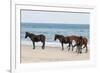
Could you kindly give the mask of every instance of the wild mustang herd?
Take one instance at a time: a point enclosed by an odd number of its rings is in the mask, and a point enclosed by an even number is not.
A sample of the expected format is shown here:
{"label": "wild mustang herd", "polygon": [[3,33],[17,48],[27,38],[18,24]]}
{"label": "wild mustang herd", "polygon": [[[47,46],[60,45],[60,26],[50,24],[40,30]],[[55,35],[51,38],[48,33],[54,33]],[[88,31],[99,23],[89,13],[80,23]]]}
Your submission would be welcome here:
{"label": "wild mustang herd", "polygon": [[[78,53],[82,53],[82,49],[85,48],[85,52],[87,53],[88,52],[88,48],[87,45],[88,41],[86,37],[73,35],[69,36],[65,36],[57,34],[55,34],[54,40],[56,41],[58,39],[62,46],[62,50],[64,50],[64,44],[68,44],[68,52],[72,47],[72,50],[73,52],[73,48],[76,47],[77,47],[76,52]],[[33,49],[35,49],[35,42],[42,42],[43,46],[42,44],[42,49],[46,48],[45,47],[45,42],[46,38],[45,35],[41,34],[40,35],[36,35],[32,33],[28,32],[25,33],[25,38],[29,37],[31,40],[33,44]],[[74,46],[72,42],[73,42],[74,39],[75,43]]]}

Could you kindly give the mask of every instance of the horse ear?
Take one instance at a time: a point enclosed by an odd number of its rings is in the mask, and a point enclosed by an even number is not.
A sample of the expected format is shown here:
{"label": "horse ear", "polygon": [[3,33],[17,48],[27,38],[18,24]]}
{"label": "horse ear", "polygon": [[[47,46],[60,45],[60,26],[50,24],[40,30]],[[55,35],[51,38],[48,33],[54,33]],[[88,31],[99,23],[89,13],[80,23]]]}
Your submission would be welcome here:
{"label": "horse ear", "polygon": [[32,34],[32,32],[29,33]]}
{"label": "horse ear", "polygon": [[80,36],[80,39],[82,39],[82,36]]}
{"label": "horse ear", "polygon": [[29,32],[24,32],[27,33]]}
{"label": "horse ear", "polygon": [[54,34],[57,36],[59,34]]}

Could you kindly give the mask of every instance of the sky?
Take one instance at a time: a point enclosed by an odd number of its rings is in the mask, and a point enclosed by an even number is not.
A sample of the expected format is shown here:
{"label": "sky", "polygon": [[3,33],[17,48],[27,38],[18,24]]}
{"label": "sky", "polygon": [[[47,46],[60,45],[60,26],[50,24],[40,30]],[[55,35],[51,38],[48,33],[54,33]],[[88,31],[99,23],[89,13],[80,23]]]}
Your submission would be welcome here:
{"label": "sky", "polygon": [[22,10],[21,13],[21,22],[28,23],[56,23],[71,24],[89,24],[89,14],[83,13],[78,13],[64,12],[57,12],[43,11],[36,11]]}

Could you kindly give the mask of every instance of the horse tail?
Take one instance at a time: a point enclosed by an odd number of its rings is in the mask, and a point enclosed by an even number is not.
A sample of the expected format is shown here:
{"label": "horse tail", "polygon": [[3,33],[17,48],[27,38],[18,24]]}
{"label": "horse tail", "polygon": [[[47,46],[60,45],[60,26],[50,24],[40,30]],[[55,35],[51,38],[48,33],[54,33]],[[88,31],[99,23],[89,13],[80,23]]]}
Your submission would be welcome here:
{"label": "horse tail", "polygon": [[84,47],[83,48],[87,47],[88,39],[85,37],[84,36],[83,41]]}

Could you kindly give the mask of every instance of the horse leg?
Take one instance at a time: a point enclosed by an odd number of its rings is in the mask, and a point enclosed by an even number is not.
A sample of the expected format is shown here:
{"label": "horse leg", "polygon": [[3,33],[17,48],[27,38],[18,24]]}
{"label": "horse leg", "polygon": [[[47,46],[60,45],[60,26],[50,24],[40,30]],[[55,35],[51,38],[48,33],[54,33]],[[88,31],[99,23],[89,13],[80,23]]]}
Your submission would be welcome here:
{"label": "horse leg", "polygon": [[70,49],[70,42],[68,46],[69,47],[68,52]]}
{"label": "horse leg", "polygon": [[76,52],[78,52],[78,46],[76,49]]}
{"label": "horse leg", "polygon": [[73,52],[73,48],[74,48],[72,44],[72,50]]}
{"label": "horse leg", "polygon": [[35,42],[33,42],[33,49],[35,49]]}
{"label": "horse leg", "polygon": [[64,50],[63,45],[63,43],[61,43],[62,47],[62,50]]}
{"label": "horse leg", "polygon": [[80,55],[82,52],[82,48],[80,46]]}
{"label": "horse leg", "polygon": [[69,48],[69,45],[66,47]]}
{"label": "horse leg", "polygon": [[42,48],[43,50],[45,47],[45,42],[45,41],[41,43],[43,43]]}
{"label": "horse leg", "polygon": [[74,47],[71,42],[72,48],[72,52],[74,48]]}
{"label": "horse leg", "polygon": [[77,50],[78,47],[76,43],[75,45],[72,45],[72,52],[75,46],[76,47],[77,47],[76,50],[77,53],[78,49]]}
{"label": "horse leg", "polygon": [[81,51],[81,48],[78,44],[77,49],[77,53],[79,53],[77,54],[82,53]]}
{"label": "horse leg", "polygon": [[87,45],[86,44],[86,49],[85,53],[89,52],[88,51]]}
{"label": "horse leg", "polygon": [[77,52],[79,55],[80,48],[79,50],[79,45],[77,48]]}
{"label": "horse leg", "polygon": [[79,52],[81,55],[82,51],[82,46],[80,44],[79,48]]}

